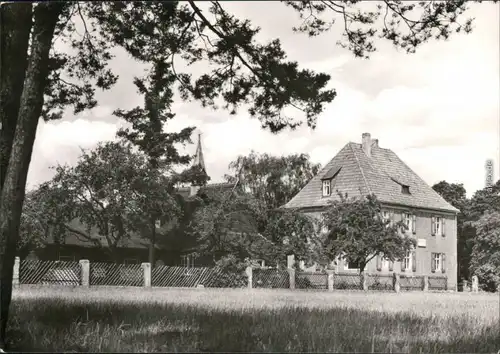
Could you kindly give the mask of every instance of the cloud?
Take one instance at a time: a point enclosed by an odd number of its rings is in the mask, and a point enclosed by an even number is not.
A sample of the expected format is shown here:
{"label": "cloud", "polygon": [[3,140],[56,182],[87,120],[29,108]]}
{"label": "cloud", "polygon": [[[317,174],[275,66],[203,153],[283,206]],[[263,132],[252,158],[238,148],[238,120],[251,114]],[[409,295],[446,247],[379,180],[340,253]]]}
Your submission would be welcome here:
{"label": "cloud", "polygon": [[[317,128],[313,131],[307,127],[274,135],[261,129],[259,121],[250,118],[243,109],[234,117],[223,111],[215,111],[201,107],[199,103],[187,103],[176,99],[174,107],[177,117],[165,127],[174,131],[193,125],[201,132],[208,171],[214,181],[221,181],[229,163],[239,155],[247,154],[252,150],[276,155],[305,152],[309,154],[314,162],[327,163],[348,141],[361,142],[361,133],[368,132],[380,140],[380,146],[392,149],[430,185],[442,180],[464,183],[469,195],[479,188],[484,187],[484,163],[487,158],[494,159],[496,180],[499,176],[499,77],[499,4],[484,3],[471,5],[469,16],[476,18],[474,32],[469,35],[453,35],[449,41],[431,41],[420,47],[416,54],[410,55],[396,50],[389,44],[376,43],[380,50],[374,53],[369,60],[355,59],[352,54],[334,44],[339,38],[339,31],[334,31],[315,38],[293,33],[292,27],[301,22],[296,13],[281,3],[266,3],[266,11],[262,11],[262,2],[226,2],[223,6],[240,19],[247,18],[262,28],[259,39],[265,42],[278,37],[290,59],[299,61],[299,66],[330,74],[332,79],[329,85],[337,90],[338,96],[318,118]],[[74,118],[69,112],[62,122],[43,123],[39,129],[29,177],[30,183],[50,178],[47,167],[57,161],[74,163],[78,154],[78,144],[93,147],[98,141],[112,139],[118,126],[123,123],[109,115],[116,108],[129,109],[143,102],[132,83],[133,77],[142,75],[145,66],[133,62],[123,51],[118,50],[112,67],[120,74],[120,80],[112,90],[99,94],[100,107]],[[194,153],[195,144],[186,146],[185,150]]]}
{"label": "cloud", "polygon": [[45,123],[41,120],[38,126],[28,177],[28,187],[32,187],[53,177],[53,171],[48,167],[67,164],[71,165],[75,163],[81,153],[81,149],[93,149],[100,141],[107,141],[115,139],[117,129],[117,125],[98,121],[91,121],[83,119],[79,119],[72,121],[66,121]]}

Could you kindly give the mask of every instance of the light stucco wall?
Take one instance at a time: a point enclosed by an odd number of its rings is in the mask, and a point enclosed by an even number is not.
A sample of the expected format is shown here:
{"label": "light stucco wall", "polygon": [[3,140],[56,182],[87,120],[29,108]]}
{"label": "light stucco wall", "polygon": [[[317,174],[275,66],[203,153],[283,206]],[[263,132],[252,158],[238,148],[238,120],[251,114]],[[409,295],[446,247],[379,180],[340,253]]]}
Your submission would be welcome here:
{"label": "light stucco wall", "polygon": [[[456,215],[436,211],[412,209],[388,206],[383,209],[394,213],[395,222],[401,220],[402,214],[405,212],[416,215],[416,234],[411,234],[417,239],[426,239],[426,247],[416,247],[416,272],[413,272],[411,268],[401,272],[401,262],[394,262],[392,272],[387,268],[378,271],[375,258],[366,266],[366,273],[372,273],[387,274],[395,272],[411,275],[447,275],[448,289],[456,291],[457,283],[457,230]],[[431,270],[431,253],[443,253],[446,255],[445,266],[445,274],[440,271],[433,273]],[[445,219],[445,236],[432,236],[431,229],[431,219],[434,215]],[[337,271],[342,272],[351,272],[356,273],[356,270],[349,270],[345,269],[344,260],[337,263]],[[317,219],[321,217],[321,211],[316,210],[305,213]],[[411,229],[407,232],[411,233]]]}

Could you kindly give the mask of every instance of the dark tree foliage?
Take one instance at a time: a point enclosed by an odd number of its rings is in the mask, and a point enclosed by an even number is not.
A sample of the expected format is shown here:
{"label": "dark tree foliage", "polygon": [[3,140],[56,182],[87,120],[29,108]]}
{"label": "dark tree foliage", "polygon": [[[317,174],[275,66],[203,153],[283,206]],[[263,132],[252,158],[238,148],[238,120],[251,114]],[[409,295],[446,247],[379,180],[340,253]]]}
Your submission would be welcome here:
{"label": "dark tree foliage", "polygon": [[[299,27],[294,27],[294,31],[306,33],[310,36],[316,36],[331,29],[338,16],[343,22],[343,39],[336,43],[350,50],[357,57],[368,58],[369,54],[376,50],[374,39],[379,38],[388,40],[396,47],[404,50],[409,53],[414,53],[419,46],[431,39],[447,39],[454,33],[471,32],[473,19],[460,19],[467,9],[467,1],[463,0],[453,1],[413,1],[387,0],[370,3],[359,0],[341,1],[331,1],[327,0],[315,1],[305,0],[307,1],[283,1],[288,5],[298,11],[303,22]],[[332,17],[332,13],[337,15]]]}
{"label": "dark tree foliage", "polygon": [[267,209],[275,209],[281,207],[300,191],[307,183],[319,171],[320,165],[312,163],[307,154],[297,154],[286,156],[273,156],[266,154],[258,154],[252,151],[248,156],[240,156],[234,161],[230,163],[229,168],[232,174],[226,176],[227,180],[233,182],[237,180],[246,189],[256,198],[265,202]]}

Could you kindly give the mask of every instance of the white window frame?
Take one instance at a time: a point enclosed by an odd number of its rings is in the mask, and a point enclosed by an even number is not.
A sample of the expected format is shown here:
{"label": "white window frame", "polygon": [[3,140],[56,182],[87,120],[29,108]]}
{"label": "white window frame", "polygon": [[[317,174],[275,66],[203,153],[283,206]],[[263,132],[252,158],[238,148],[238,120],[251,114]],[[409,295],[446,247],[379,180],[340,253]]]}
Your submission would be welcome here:
{"label": "white window frame", "polygon": [[323,180],[322,183],[322,194],[324,197],[332,195],[331,194],[331,180]]}
{"label": "white window frame", "polygon": [[390,260],[388,258],[384,257],[382,257],[381,262],[381,270],[388,270],[389,268],[389,264]]}
{"label": "white window frame", "polygon": [[407,225],[407,230],[404,231],[407,233],[412,233],[413,225],[413,221],[412,214],[410,213],[405,212],[404,214],[403,212],[403,216],[406,227]]}
{"label": "white window frame", "polygon": [[[391,216],[389,211],[387,210],[383,210],[382,213],[382,219],[385,223],[386,222],[391,220]],[[391,223],[388,223],[386,226],[387,228],[391,226]]]}
{"label": "white window frame", "polygon": [[435,235],[438,236],[442,236],[442,228],[443,224],[442,221],[444,219],[440,216],[435,216]]}
{"label": "white window frame", "polygon": [[433,261],[434,265],[434,271],[437,272],[442,272],[442,253],[434,253]]}
{"label": "white window frame", "polygon": [[411,272],[412,270],[412,252],[410,251],[409,250],[403,260],[405,267],[405,272]]}

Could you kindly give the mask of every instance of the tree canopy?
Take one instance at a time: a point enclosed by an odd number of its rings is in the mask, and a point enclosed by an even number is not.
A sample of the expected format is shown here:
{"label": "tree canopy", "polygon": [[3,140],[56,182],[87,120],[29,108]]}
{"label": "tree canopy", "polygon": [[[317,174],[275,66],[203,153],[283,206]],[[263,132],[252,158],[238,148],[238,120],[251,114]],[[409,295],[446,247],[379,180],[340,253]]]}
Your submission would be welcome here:
{"label": "tree canopy", "polygon": [[322,224],[324,229],[323,242],[324,252],[330,259],[343,258],[359,265],[361,274],[370,260],[377,256],[384,257],[393,261],[403,259],[406,255],[416,244],[415,239],[406,233],[406,227],[402,221],[396,222],[392,220],[383,218],[380,203],[374,195],[368,195],[364,198],[350,198],[346,195],[339,193],[340,200],[332,201],[323,214],[323,220]]}
{"label": "tree canopy", "polygon": [[[114,257],[117,248],[129,240],[132,234],[137,234],[147,239],[150,227],[149,216],[153,208],[160,216],[173,218],[182,212],[173,194],[174,186],[172,181],[159,170],[150,168],[147,157],[139,152],[134,152],[130,144],[122,142],[102,143],[93,151],[84,151],[75,166],[58,166],[54,177],[44,188],[50,196],[50,202],[45,211],[54,217],[52,222],[66,231],[73,234],[83,241],[106,250]],[[69,223],[76,219],[84,228],[75,228]]]}
{"label": "tree canopy", "polygon": [[258,154],[253,151],[248,155],[239,157],[229,164],[230,174],[226,175],[227,180],[232,182],[237,181],[256,198],[265,202],[267,209],[275,209],[281,207],[300,191],[307,183],[312,178],[316,175],[321,165],[312,163],[307,154],[294,154],[286,156],[272,156],[268,154]]}
{"label": "tree canopy", "polygon": [[471,269],[473,273],[478,276],[482,289],[495,292],[500,285],[500,212],[492,210],[487,210],[474,224],[477,230],[471,257]]}

